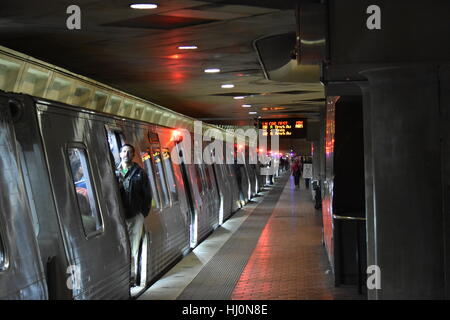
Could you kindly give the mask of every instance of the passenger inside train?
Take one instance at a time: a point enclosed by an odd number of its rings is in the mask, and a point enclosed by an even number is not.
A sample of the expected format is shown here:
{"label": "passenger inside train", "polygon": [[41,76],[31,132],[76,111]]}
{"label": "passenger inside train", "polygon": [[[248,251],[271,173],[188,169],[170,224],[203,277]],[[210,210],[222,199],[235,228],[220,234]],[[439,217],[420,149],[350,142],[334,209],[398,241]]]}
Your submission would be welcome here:
{"label": "passenger inside train", "polygon": [[131,248],[131,280],[134,285],[138,274],[138,263],[139,249],[144,227],[144,219],[148,214],[151,208],[152,199],[148,176],[144,170],[132,159],[135,157],[135,148],[130,144],[126,144],[121,147],[120,154],[121,162],[116,171],[116,176],[119,182],[119,187],[125,214],[125,219],[128,229]]}
{"label": "passenger inside train", "polygon": [[88,176],[87,178],[84,173],[88,172],[87,167],[86,160],[83,156],[83,154],[80,149],[68,148],[68,155],[72,174],[72,178],[76,193],[79,208],[86,235],[90,234],[98,230],[100,227],[97,223],[98,219],[94,217],[96,210],[94,197]]}

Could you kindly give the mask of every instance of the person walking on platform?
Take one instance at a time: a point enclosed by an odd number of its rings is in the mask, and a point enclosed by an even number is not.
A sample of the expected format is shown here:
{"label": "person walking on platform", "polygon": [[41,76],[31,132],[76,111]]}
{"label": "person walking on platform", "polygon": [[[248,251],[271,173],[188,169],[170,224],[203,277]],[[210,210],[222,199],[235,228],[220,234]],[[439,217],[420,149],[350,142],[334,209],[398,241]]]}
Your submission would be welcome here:
{"label": "person walking on platform", "polygon": [[151,191],[147,174],[137,163],[133,162],[135,152],[135,148],[129,144],[125,144],[121,149],[120,154],[121,162],[117,168],[116,173],[119,183],[120,192],[125,213],[125,219],[127,226],[130,240],[131,254],[131,276],[133,284],[135,284],[137,274],[139,247],[143,229],[144,229],[144,219],[148,214],[151,207]]}
{"label": "person walking on platform", "polygon": [[300,186],[299,184],[301,172],[300,162],[298,158],[296,158],[293,162],[291,169],[292,173],[292,174],[294,177],[294,181],[296,188],[299,188]]}
{"label": "person walking on platform", "polygon": [[312,161],[308,158],[304,157],[302,164],[302,175],[305,181],[305,185],[306,189],[310,189],[309,188],[312,172]]}
{"label": "person walking on platform", "polygon": [[268,163],[267,166],[267,170],[268,168],[270,175],[269,173],[268,179],[269,177],[269,184],[272,185],[274,184],[273,178],[274,174],[274,169],[272,167],[272,163],[273,159],[271,158]]}

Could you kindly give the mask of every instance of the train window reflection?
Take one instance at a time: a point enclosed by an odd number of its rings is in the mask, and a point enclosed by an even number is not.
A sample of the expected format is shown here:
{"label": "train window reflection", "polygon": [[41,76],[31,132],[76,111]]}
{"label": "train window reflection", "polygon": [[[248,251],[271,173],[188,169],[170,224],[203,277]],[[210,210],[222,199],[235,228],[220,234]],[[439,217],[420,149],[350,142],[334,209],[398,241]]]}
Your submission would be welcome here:
{"label": "train window reflection", "polygon": [[89,168],[86,150],[82,148],[68,148],[68,154],[76,198],[84,230],[86,236],[90,236],[97,233],[102,230],[103,226],[101,216],[99,212],[98,205],[96,200]]}
{"label": "train window reflection", "polygon": [[120,156],[120,150],[123,144],[125,144],[125,140],[123,134],[120,130],[110,129],[111,128],[106,128],[108,142],[109,144],[111,155],[112,155],[114,159],[114,164],[116,168],[119,165],[121,161]]}
{"label": "train window reflection", "polygon": [[204,188],[202,180],[203,182],[204,180],[204,174],[200,165],[199,164],[195,164],[196,173],[196,183],[198,187],[199,193],[202,194],[203,194],[203,190]]}
{"label": "train window reflection", "polygon": [[178,201],[178,192],[177,192],[172,163],[169,150],[167,149],[163,149],[163,156],[164,164],[166,171],[166,175],[168,182],[169,189],[172,199],[173,203]]}
{"label": "train window reflection", "polygon": [[208,188],[208,189],[212,190],[213,188],[213,182],[210,170],[211,168],[210,164],[205,166],[206,180]]}
{"label": "train window reflection", "polygon": [[163,207],[166,207],[170,205],[169,192],[168,194],[167,186],[165,180],[164,175],[161,158],[161,153],[160,149],[156,148],[152,148],[152,153],[151,155],[155,169],[155,173],[157,185],[157,187],[160,192],[162,204]]}
{"label": "train window reflection", "polygon": [[158,191],[157,191],[153,170],[153,166],[151,160],[150,151],[146,151],[148,152],[141,152],[141,158],[144,166],[144,170],[145,170],[148,176],[152,192],[152,208],[155,209],[159,209],[160,207]]}

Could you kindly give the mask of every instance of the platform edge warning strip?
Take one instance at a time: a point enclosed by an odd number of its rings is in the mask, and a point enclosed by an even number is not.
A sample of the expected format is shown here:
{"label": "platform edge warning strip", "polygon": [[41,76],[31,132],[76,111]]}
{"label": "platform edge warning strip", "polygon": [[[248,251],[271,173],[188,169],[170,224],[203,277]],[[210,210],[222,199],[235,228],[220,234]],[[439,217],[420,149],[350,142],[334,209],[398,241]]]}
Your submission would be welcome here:
{"label": "platform edge warning strip", "polygon": [[259,238],[275,207],[289,178],[289,174],[284,174],[275,184],[272,190],[265,196],[263,200],[253,211],[234,234],[222,247],[212,259],[210,260],[193,280],[177,298],[179,300],[229,300],[238,281],[248,261],[258,242]]}

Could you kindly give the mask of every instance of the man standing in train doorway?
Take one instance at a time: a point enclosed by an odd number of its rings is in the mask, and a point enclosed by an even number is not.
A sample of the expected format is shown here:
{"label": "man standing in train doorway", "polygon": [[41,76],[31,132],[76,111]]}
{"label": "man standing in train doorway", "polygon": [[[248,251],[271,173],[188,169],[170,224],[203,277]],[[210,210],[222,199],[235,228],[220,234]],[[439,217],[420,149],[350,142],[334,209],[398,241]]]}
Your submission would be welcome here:
{"label": "man standing in train doorway", "polygon": [[151,192],[147,173],[136,163],[132,161],[135,155],[135,149],[131,144],[126,144],[121,147],[120,154],[121,162],[117,168],[116,173],[119,183],[120,192],[125,213],[125,218],[129,234],[131,251],[131,271],[132,285],[136,284],[138,269],[138,265],[139,247],[144,227],[144,219],[148,214],[151,207]]}

